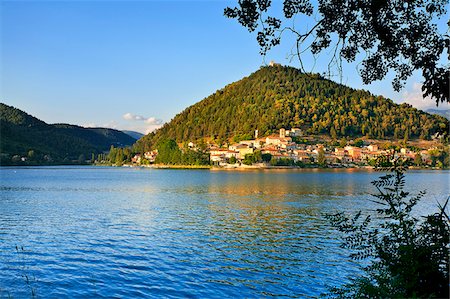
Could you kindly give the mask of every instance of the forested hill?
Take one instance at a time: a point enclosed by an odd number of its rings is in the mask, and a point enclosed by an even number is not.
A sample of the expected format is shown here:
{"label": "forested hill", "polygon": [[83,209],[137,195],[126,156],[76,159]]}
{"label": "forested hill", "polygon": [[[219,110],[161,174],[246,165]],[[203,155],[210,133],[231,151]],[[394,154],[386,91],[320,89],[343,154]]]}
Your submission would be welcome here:
{"label": "forested hill", "polygon": [[29,158],[37,163],[52,162],[70,162],[84,156],[86,159],[90,159],[92,154],[101,153],[108,150],[111,145],[118,146],[128,146],[133,144],[137,140],[120,131],[106,128],[85,128],[73,125],[63,124],[48,124],[16,108],[0,103],[0,155],[2,165],[11,164],[15,164],[13,160],[18,160],[14,156],[26,157],[30,154]]}
{"label": "forested hill", "polygon": [[135,146],[137,152],[149,149],[161,139],[172,138],[178,142],[193,141],[206,137],[212,137],[220,139],[229,139],[235,136],[252,137],[255,129],[259,130],[259,135],[263,136],[275,132],[282,127],[286,128],[299,127],[311,134],[328,134],[336,139],[344,136],[378,138],[404,138],[405,133],[409,138],[429,138],[438,131],[446,131],[450,123],[445,118],[420,111],[407,104],[397,105],[390,100],[363,90],[356,90],[323,78],[316,74],[304,74],[295,68],[282,66],[263,67],[249,76],[229,85],[183,111],[158,130],[140,139]]}

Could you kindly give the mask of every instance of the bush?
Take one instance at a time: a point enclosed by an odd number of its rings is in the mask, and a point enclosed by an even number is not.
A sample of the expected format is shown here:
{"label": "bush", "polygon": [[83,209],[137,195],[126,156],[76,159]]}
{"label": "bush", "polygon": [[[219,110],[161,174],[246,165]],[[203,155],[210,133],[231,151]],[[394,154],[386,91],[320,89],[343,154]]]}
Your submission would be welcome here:
{"label": "bush", "polygon": [[[404,172],[405,168],[401,161],[395,160],[390,168],[381,168],[392,172],[381,177],[372,183],[378,191],[373,201],[379,205],[377,212],[380,217],[380,224],[374,225],[370,216],[362,217],[361,211],[351,218],[341,213],[326,216],[337,229],[345,235],[342,247],[352,250],[351,258],[358,260],[369,258],[373,260],[372,264],[364,269],[365,274],[361,277],[351,279],[351,282],[339,288],[332,288],[330,297],[335,298],[448,298],[449,294],[448,284],[449,280],[449,217],[445,211],[448,200],[440,209],[438,213],[426,216],[422,221],[411,215],[412,209],[426,192],[420,192],[415,196],[410,196],[409,192],[404,190],[405,180]],[[380,162],[384,165],[388,164],[388,159],[384,158]]]}
{"label": "bush", "polygon": [[244,160],[241,162],[246,165],[251,165],[256,162],[255,156],[252,154],[246,154]]}

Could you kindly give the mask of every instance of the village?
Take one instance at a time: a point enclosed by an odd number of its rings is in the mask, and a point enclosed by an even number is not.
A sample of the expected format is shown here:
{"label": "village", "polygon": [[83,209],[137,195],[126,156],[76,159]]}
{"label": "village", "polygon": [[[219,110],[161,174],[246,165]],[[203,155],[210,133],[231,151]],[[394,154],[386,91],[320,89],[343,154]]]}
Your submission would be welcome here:
{"label": "village", "polygon": [[[311,144],[311,142],[303,142],[312,139],[304,135],[301,129],[297,128],[287,129],[281,128],[278,134],[265,137],[258,137],[258,130],[255,130],[254,139],[241,141],[225,146],[219,146],[213,143],[208,143],[207,148],[210,164],[217,167],[230,168],[251,168],[280,166],[303,167],[314,166],[339,168],[346,167],[356,167],[373,166],[377,157],[385,155],[392,155],[396,158],[401,157],[411,161],[412,166],[436,166],[442,168],[443,165],[436,164],[434,156],[441,151],[436,147],[420,150],[397,146],[397,152],[390,148],[383,148],[376,142],[369,143],[358,140],[357,142],[351,141],[345,144],[335,145],[330,145],[326,142]],[[133,165],[155,164],[158,150],[155,150],[136,155],[132,158]],[[199,149],[192,141],[186,145],[191,150],[198,151]]]}

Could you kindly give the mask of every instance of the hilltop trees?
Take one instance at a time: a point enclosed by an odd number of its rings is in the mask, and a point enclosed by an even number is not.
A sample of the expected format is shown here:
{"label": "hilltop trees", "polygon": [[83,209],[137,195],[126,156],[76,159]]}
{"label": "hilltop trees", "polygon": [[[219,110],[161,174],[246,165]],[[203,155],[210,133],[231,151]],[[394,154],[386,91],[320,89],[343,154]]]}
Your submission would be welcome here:
{"label": "hilltop trees", "polygon": [[305,72],[302,58],[305,52],[311,53],[315,56],[326,49],[331,53],[326,72],[330,77],[334,71],[342,72],[342,61],[352,62],[359,61],[359,74],[365,84],[385,78],[389,70],[396,73],[392,83],[394,90],[399,91],[403,86],[406,80],[416,70],[420,71],[424,79],[422,90],[424,97],[429,96],[435,99],[437,105],[441,102],[449,102],[449,66],[440,62],[449,46],[449,38],[445,28],[440,32],[435,23],[436,19],[445,16],[448,0],[413,0],[409,1],[397,0],[368,0],[364,1],[344,0],[319,0],[314,4],[309,0],[283,0],[283,18],[279,17],[280,13],[269,11],[272,5],[271,0],[239,0],[237,7],[226,7],[223,15],[235,19],[251,32],[258,30],[257,37],[261,55],[265,55],[271,48],[279,44],[283,35],[288,32],[292,34],[295,40],[292,55],[299,59],[301,70]]}
{"label": "hilltop trees", "polygon": [[325,79],[317,75],[306,75],[291,67],[274,66],[262,68],[248,77],[229,85],[194,105],[187,108],[160,129],[140,139],[135,146],[137,152],[144,152],[152,149],[161,139],[173,139],[177,142],[196,141],[209,136],[225,141],[236,141],[251,138],[257,128],[260,136],[276,133],[280,127],[289,128],[298,127],[308,134],[332,134],[335,139],[365,137],[377,139],[394,138],[403,139],[406,131],[409,139],[420,138],[429,139],[437,132],[448,132],[449,122],[445,118],[425,113],[407,104],[397,105],[385,98],[373,95],[366,91],[353,89]]}

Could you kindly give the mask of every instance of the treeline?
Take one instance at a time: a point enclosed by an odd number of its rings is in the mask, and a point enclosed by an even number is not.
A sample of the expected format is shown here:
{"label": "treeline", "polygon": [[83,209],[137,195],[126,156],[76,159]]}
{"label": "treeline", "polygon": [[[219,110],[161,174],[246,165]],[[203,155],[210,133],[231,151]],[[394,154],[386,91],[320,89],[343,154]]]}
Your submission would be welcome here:
{"label": "treeline", "polygon": [[409,139],[414,138],[431,139],[436,132],[448,133],[449,121],[441,116],[432,115],[416,109],[407,104],[398,105],[380,96],[375,96],[364,90],[356,90],[325,79],[316,74],[302,74],[297,68],[278,66],[276,67],[263,67],[248,77],[227,86],[196,104],[189,107],[160,129],[140,139],[135,146],[139,151],[149,150],[162,139],[173,138],[176,142],[193,141],[206,137],[222,141],[232,141],[234,137],[241,136],[245,138],[252,137],[256,128],[261,136],[276,133],[281,126],[287,129],[295,127],[301,128],[308,134],[326,134],[336,139],[343,137],[365,137],[377,139]]}
{"label": "treeline", "polygon": [[160,142],[157,146],[158,154],[155,163],[159,164],[174,165],[210,165],[209,155],[206,151],[206,146],[199,146],[198,150],[193,150],[186,147],[180,149],[176,141],[172,139],[168,139]]}
{"label": "treeline", "polygon": [[[154,163],[158,164],[173,165],[210,165],[209,153],[206,150],[206,144],[201,144],[194,150],[184,146],[181,149],[174,140],[168,139],[160,142],[156,147],[158,154]],[[128,164],[132,163],[132,158],[137,154],[141,155],[141,164],[149,164],[149,161],[145,159],[141,153],[134,152],[131,147],[119,148],[112,146],[107,154],[99,154],[94,163],[120,166],[124,164]]]}
{"label": "treeline", "polygon": [[117,148],[112,145],[110,148],[109,152],[106,154],[104,153],[97,155],[97,159],[93,162],[99,164],[107,164],[119,166],[122,166],[123,164],[130,163],[134,154],[131,148],[130,147],[120,148],[122,147],[117,147]]}

